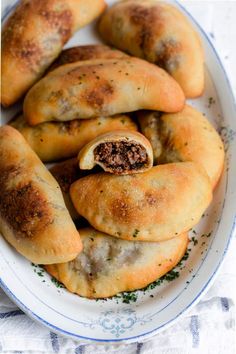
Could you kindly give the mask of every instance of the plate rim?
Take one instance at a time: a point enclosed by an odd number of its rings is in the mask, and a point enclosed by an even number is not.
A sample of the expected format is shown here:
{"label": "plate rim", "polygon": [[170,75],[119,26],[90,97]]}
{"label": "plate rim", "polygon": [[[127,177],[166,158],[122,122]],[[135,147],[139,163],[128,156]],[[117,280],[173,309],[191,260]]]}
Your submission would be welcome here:
{"label": "plate rim", "polygon": [[[173,317],[166,322],[150,331],[137,335],[125,338],[102,339],[86,337],[78,334],[72,333],[50,323],[35,313],[13,294],[8,287],[0,277],[0,287],[19,308],[32,319],[52,330],[56,333],[73,339],[84,340],[86,344],[93,342],[108,343],[130,343],[139,342],[140,340],[147,339],[154,335],[171,326],[175,323],[195,305],[200,301],[202,297],[212,285],[222,265],[234,235],[236,236],[236,214],[234,214],[232,223],[228,228],[230,232],[227,238],[227,242],[223,251],[222,255],[204,286],[199,290],[191,302],[174,317]],[[189,11],[177,0],[173,0],[174,5],[175,5],[190,18],[211,48],[223,74],[230,94],[234,112],[236,113],[236,97],[234,96],[232,86],[220,57],[217,51],[209,37],[205,31]],[[5,13],[2,19],[2,23],[20,0],[16,0]],[[228,180],[228,173],[227,177],[226,184]]]}

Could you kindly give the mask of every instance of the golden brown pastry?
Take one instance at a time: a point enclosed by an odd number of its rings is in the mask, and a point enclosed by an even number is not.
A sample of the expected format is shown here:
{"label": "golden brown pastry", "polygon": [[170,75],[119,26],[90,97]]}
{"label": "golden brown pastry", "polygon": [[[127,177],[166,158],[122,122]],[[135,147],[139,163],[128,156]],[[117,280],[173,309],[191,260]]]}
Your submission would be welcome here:
{"label": "golden brown pastry", "polygon": [[114,130],[119,129],[137,130],[137,126],[128,115],[120,115],[122,114],[111,117],[101,117],[85,120],[76,120],[65,122],[47,122],[34,126],[30,126],[25,120],[22,115],[11,121],[10,125],[20,131],[31,147],[37,154],[43,162],[49,162],[72,157],[77,155],[80,149],[86,144],[97,136],[104,133]]}
{"label": "golden brown pastry", "polygon": [[194,225],[198,222],[202,214],[208,206],[212,198],[212,189],[209,179],[204,170],[198,164],[191,162],[182,162],[162,165],[157,166],[144,173],[124,176],[118,176],[107,173],[100,173],[84,177],[73,183],[70,188],[70,195],[73,203],[78,213],[88,220],[91,225],[98,230],[119,238],[128,240],[145,241],[162,241],[178,235],[189,230]]}
{"label": "golden brown pastry", "polygon": [[24,103],[24,115],[29,124],[34,125],[47,121],[57,120],[58,121],[65,121],[79,118],[83,119],[96,117],[101,115],[106,116],[143,109],[149,109],[173,112],[181,110],[184,105],[184,95],[180,87],[176,81],[163,70],[152,64],[137,58],[130,58],[126,59],[98,59],[89,61],[85,61],[64,65],[54,70],[32,87],[26,96]]}
{"label": "golden brown pastry", "polygon": [[0,230],[5,239],[20,253],[34,263],[45,264],[70,261],[75,258],[82,249],[82,245],[79,234],[75,227],[65,206],[59,186],[53,177],[32,150],[20,133],[10,126],[0,127]]}
{"label": "golden brown pastry", "polygon": [[184,109],[180,112],[175,114],[163,114],[156,112],[141,111],[137,113],[142,133],[148,138],[152,145],[156,163],[164,163],[184,161],[191,161],[199,163],[206,171],[210,178],[213,189],[219,179],[222,172],[224,161],[224,146],[218,133],[208,120],[199,112],[190,106],[186,105]]}
{"label": "golden brown pastry", "polygon": [[100,15],[105,8],[105,4],[104,0],[21,0],[4,26],[2,32],[2,62],[1,103],[5,106],[9,106],[18,100],[43,74],[53,61],[59,54],[65,44],[76,30],[84,26]]}
{"label": "golden brown pastry", "polygon": [[116,174],[124,175],[143,172],[149,170],[153,165],[153,153],[151,144],[143,135],[137,132],[116,130],[100,135],[83,147],[78,156],[80,169],[85,170],[91,170],[96,164],[103,168],[104,171]]}
{"label": "golden brown pastry", "polygon": [[184,14],[174,6],[163,1],[149,0],[128,0],[118,2],[108,9],[102,16],[99,25],[99,31],[105,41],[110,44],[130,54],[147,60],[158,65],[166,70],[175,78],[182,88],[187,97],[195,97],[202,94],[204,87],[204,68],[203,64],[204,60],[203,52],[199,36]]}
{"label": "golden brown pastry", "polygon": [[71,159],[67,160],[58,163],[49,169],[49,170],[54,177],[58,183],[61,189],[64,198],[65,204],[73,220],[78,219],[79,215],[76,211],[71,200],[69,193],[69,191],[71,184],[80,178],[86,175],[85,171],[81,171],[78,166],[78,162],[76,157]]}
{"label": "golden brown pastry", "polygon": [[95,59],[118,59],[128,57],[128,55],[120,51],[105,45],[98,44],[96,45],[85,45],[73,47],[63,50],[59,56],[49,69],[49,71],[53,70],[62,65],[63,65],[80,61]]}
{"label": "golden brown pastry", "polygon": [[57,279],[64,284],[69,291],[88,298],[99,298],[110,297],[122,291],[130,291],[142,288],[159,278],[169,271],[180,261],[184,254],[188,243],[188,235],[184,233],[170,240],[162,242],[156,242],[151,244],[147,242],[136,242],[120,240],[100,232],[92,228],[79,229],[83,245],[83,251],[75,260],[65,263],[46,266],[46,270]]}

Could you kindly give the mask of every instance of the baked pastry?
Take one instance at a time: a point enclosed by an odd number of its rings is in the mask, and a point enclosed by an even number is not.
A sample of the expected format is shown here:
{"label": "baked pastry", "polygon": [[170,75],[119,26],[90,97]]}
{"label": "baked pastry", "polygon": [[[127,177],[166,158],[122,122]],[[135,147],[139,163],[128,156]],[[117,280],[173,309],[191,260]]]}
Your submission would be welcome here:
{"label": "baked pastry", "polygon": [[129,58],[127,59],[98,59],[89,61],[85,61],[64,65],[54,70],[30,89],[24,101],[24,115],[29,124],[34,125],[47,121],[57,120],[58,121],[65,121],[79,118],[83,119],[96,117],[102,115],[106,116],[143,109],[149,109],[173,112],[179,111],[183,108],[185,99],[182,90],[175,80],[164,71],[156,66],[138,58]]}
{"label": "baked pastry", "polygon": [[104,171],[116,174],[124,175],[143,172],[149,170],[153,165],[153,153],[151,144],[143,135],[137,132],[116,130],[105,134],[100,135],[83,147],[78,156],[80,169],[85,170],[90,170],[96,165],[102,167]]}
{"label": "baked pastry", "polygon": [[224,163],[224,146],[218,133],[208,120],[199,112],[187,104],[181,112],[173,114],[162,114],[158,112],[143,111],[137,112],[142,133],[148,138],[152,145],[153,150],[156,163],[164,163],[184,161],[191,161],[199,163],[206,171],[210,178],[213,189],[221,176]]}
{"label": "baked pastry", "polygon": [[53,177],[36,155],[19,132],[10,126],[4,126],[0,128],[0,230],[7,241],[21,254],[34,263],[45,264],[65,262],[72,260],[82,251],[82,245],[79,234],[75,227],[65,206],[59,186]]}
{"label": "baked pastry", "polygon": [[5,106],[9,106],[18,100],[43,74],[53,61],[59,54],[65,44],[76,30],[84,26],[100,15],[105,8],[105,4],[104,0],[21,0],[4,26],[2,32],[2,60],[1,103]]}
{"label": "baked pastry", "polygon": [[128,115],[120,115],[122,114],[111,117],[101,117],[85,120],[76,120],[65,122],[46,122],[36,126],[31,126],[27,123],[22,115],[11,121],[10,125],[20,131],[31,147],[37,154],[43,162],[49,162],[72,157],[77,155],[80,149],[86,144],[97,136],[104,133],[117,129],[122,130],[137,130],[137,126]]}
{"label": "baked pastry", "polygon": [[103,39],[108,43],[130,54],[147,60],[158,65],[166,70],[175,78],[182,88],[187,97],[196,97],[202,94],[204,87],[204,56],[199,36],[184,14],[174,6],[163,1],[149,0],[127,0],[118,2],[109,8],[102,16],[99,25],[99,31]]}
{"label": "baked pastry", "polygon": [[99,298],[110,297],[122,291],[130,291],[142,288],[159,278],[169,271],[180,261],[184,254],[188,243],[188,235],[184,233],[170,240],[163,242],[156,242],[151,244],[147,242],[139,242],[120,240],[100,232],[92,228],[79,229],[83,245],[83,252],[74,260],[70,262],[45,266],[46,270],[58,280],[64,284],[69,291],[88,298]]}
{"label": "baked pastry", "polygon": [[53,70],[62,65],[63,65],[80,61],[95,59],[118,59],[128,57],[125,53],[105,45],[97,44],[98,45],[85,45],[73,47],[63,50],[59,56],[49,69],[49,71]]}
{"label": "baked pastry", "polygon": [[202,214],[208,206],[212,198],[212,188],[208,177],[203,169],[199,165],[192,162],[182,162],[156,166],[149,170],[141,174],[137,174],[122,176],[113,175],[108,173],[100,173],[84,177],[73,183],[70,188],[70,195],[73,203],[78,213],[88,220],[91,225],[98,230],[113,236],[127,240],[146,241],[162,241],[171,238],[189,230],[194,225],[198,222]]}
{"label": "baked pastry", "polygon": [[79,218],[79,214],[76,211],[71,200],[69,193],[69,191],[71,184],[80,178],[86,175],[86,171],[79,170],[77,158],[71,158],[71,159],[60,162],[51,167],[49,170],[54,177],[58,183],[61,189],[64,199],[65,204],[70,214],[72,219],[75,220]]}

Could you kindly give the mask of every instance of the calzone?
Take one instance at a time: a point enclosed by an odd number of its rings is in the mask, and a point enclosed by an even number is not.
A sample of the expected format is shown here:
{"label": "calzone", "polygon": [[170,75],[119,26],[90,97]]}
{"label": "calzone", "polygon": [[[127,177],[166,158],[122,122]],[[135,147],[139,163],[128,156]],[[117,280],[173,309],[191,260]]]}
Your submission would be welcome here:
{"label": "calzone", "polygon": [[69,261],[75,258],[82,250],[82,245],[79,234],[74,225],[64,203],[62,194],[58,184],[50,173],[30,147],[20,133],[10,126],[4,126],[0,128],[0,230],[5,239],[20,253],[32,262],[42,264],[46,264]]}
{"label": "calzone", "polygon": [[152,64],[137,58],[129,58],[127,59],[99,59],[88,61],[83,61],[61,66],[51,72],[32,87],[25,97],[23,109],[25,118],[29,124],[34,125],[47,121],[66,121],[80,118],[85,119],[100,116],[108,116],[140,109],[147,109],[160,110],[166,112],[175,112],[181,110],[184,105],[185,98],[181,88],[176,81],[163,70]]}
{"label": "calzone", "polygon": [[204,169],[196,163],[190,162],[180,162],[167,164],[156,166],[145,172],[138,174],[134,174],[122,176],[106,173],[100,173],[84,177],[73,183],[70,188],[70,194],[74,205],[79,214],[86,218],[91,225],[98,230],[119,238],[128,240],[147,241],[162,241],[178,235],[187,231],[200,220],[201,216],[211,201],[212,197],[212,190],[210,181]]}
{"label": "calzone", "polygon": [[42,76],[45,71],[59,54],[66,43],[76,30],[84,26],[100,15],[105,8],[105,4],[104,0],[21,0],[3,27],[2,34],[2,63],[1,72],[2,76],[1,85],[1,103],[5,106],[9,106],[15,102]]}
{"label": "calzone", "polygon": [[99,135],[116,129],[123,130],[137,130],[137,126],[128,115],[120,115],[122,114],[111,117],[100,117],[84,120],[77,119],[72,121],[58,122],[47,122],[34,126],[30,126],[26,121],[22,115],[19,116],[12,120],[9,124],[19,131],[24,137],[33,150],[34,150],[43,162],[51,162],[76,156],[81,148]]}
{"label": "calzone", "polygon": [[181,112],[174,114],[162,114],[158,112],[145,111],[141,111],[137,113],[142,133],[148,138],[152,145],[155,158],[155,163],[163,163],[185,161],[191,161],[199,163],[206,171],[211,181],[213,189],[216,185],[222,172],[224,161],[224,148],[223,143],[219,135],[213,126],[202,113],[190,106],[186,105]]}
{"label": "calzone", "polygon": [[195,97],[202,94],[204,87],[204,57],[201,42],[198,34],[184,14],[177,7],[163,1],[151,0],[126,0],[118,2],[109,8],[102,16],[98,28],[103,39],[108,43],[130,54],[147,60],[167,70],[179,83],[187,97]]}
{"label": "calzone", "polygon": [[128,241],[122,240],[109,236],[90,227],[79,230],[83,244],[83,251],[77,258],[70,262],[45,266],[46,270],[58,280],[63,283],[70,292],[89,298],[101,298],[110,297],[122,291],[130,291],[142,288],[159,278],[169,271],[180,261],[184,254],[188,243],[188,235],[184,233],[170,240],[155,243]]}

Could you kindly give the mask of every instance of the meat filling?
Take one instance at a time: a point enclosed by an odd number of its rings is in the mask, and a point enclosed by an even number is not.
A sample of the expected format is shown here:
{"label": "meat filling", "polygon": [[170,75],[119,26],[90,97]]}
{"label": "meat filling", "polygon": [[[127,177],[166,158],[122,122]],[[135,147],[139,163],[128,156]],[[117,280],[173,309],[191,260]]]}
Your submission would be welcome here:
{"label": "meat filling", "polygon": [[94,153],[95,161],[103,163],[107,169],[110,169],[114,172],[119,173],[130,170],[136,170],[145,166],[148,161],[148,157],[145,148],[136,142],[121,141],[119,142],[110,142],[102,143],[95,148]]}

